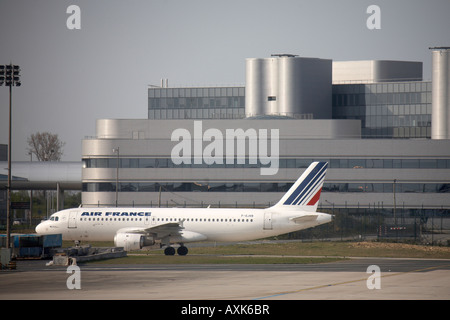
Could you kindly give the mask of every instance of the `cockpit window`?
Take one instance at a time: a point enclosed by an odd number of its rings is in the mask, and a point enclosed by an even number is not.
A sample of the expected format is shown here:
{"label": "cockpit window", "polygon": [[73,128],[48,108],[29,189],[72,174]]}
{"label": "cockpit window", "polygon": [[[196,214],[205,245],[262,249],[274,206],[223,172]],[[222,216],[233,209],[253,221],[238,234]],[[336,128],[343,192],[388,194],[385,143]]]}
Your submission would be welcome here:
{"label": "cockpit window", "polygon": [[59,219],[59,217],[57,216],[52,216],[50,219],[50,221],[58,221]]}

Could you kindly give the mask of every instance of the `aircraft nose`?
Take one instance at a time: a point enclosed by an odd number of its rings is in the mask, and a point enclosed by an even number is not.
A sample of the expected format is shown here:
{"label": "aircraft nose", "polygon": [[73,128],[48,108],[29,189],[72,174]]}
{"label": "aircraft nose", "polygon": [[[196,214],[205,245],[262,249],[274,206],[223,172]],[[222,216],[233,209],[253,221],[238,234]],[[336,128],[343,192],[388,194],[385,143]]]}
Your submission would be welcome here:
{"label": "aircraft nose", "polygon": [[42,223],[41,223],[37,225],[35,229],[36,233],[38,234],[42,234],[44,231],[44,227]]}

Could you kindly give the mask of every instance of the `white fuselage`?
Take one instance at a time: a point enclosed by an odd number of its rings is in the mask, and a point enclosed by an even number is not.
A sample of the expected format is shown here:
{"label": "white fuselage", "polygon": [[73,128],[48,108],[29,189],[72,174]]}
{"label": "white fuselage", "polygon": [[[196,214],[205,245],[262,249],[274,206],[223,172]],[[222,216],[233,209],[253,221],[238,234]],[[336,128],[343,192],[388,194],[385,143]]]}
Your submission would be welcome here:
{"label": "white fuselage", "polygon": [[[40,223],[36,228],[36,232],[40,234],[50,234],[61,233],[64,240],[101,241],[112,241],[119,230],[123,230],[127,228],[139,228],[146,229],[170,223],[179,223],[185,231],[196,233],[205,236],[201,240],[194,237],[191,241],[207,240],[214,241],[243,241],[264,238],[312,227],[331,221],[331,216],[320,212],[314,221],[296,222],[289,219],[310,213],[296,210],[251,209],[201,208],[74,208],[60,211],[52,215],[51,219]],[[171,242],[177,242],[175,237]]]}

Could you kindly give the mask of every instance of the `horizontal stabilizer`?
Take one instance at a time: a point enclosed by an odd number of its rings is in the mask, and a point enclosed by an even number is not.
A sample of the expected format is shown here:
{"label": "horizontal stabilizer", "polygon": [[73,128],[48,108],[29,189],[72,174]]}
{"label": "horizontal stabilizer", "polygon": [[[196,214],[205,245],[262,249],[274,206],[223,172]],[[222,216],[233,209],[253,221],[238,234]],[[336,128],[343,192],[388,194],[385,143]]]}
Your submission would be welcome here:
{"label": "horizontal stabilizer", "polygon": [[308,214],[306,215],[299,216],[297,217],[291,218],[289,219],[297,224],[305,223],[306,222],[311,222],[317,220],[318,214]]}

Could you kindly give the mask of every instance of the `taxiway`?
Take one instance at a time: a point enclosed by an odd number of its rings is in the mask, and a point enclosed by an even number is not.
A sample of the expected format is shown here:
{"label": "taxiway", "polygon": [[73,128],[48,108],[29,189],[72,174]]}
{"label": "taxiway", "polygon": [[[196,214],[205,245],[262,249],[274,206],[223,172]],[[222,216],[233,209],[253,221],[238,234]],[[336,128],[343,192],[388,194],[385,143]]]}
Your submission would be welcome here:
{"label": "taxiway", "polygon": [[[237,265],[231,264],[209,265],[108,265],[91,263],[79,266],[80,289],[68,289],[67,280],[71,275],[65,267],[45,266],[45,261],[18,261],[17,270],[0,272],[0,300],[31,299],[94,299],[109,300],[113,299],[154,300],[255,300],[344,299],[373,300],[379,299],[412,300],[450,300],[450,260],[374,258],[352,258],[343,261],[319,264],[305,264]],[[379,266],[379,289],[369,289],[367,282],[372,273],[368,273],[368,267],[373,265]]]}

